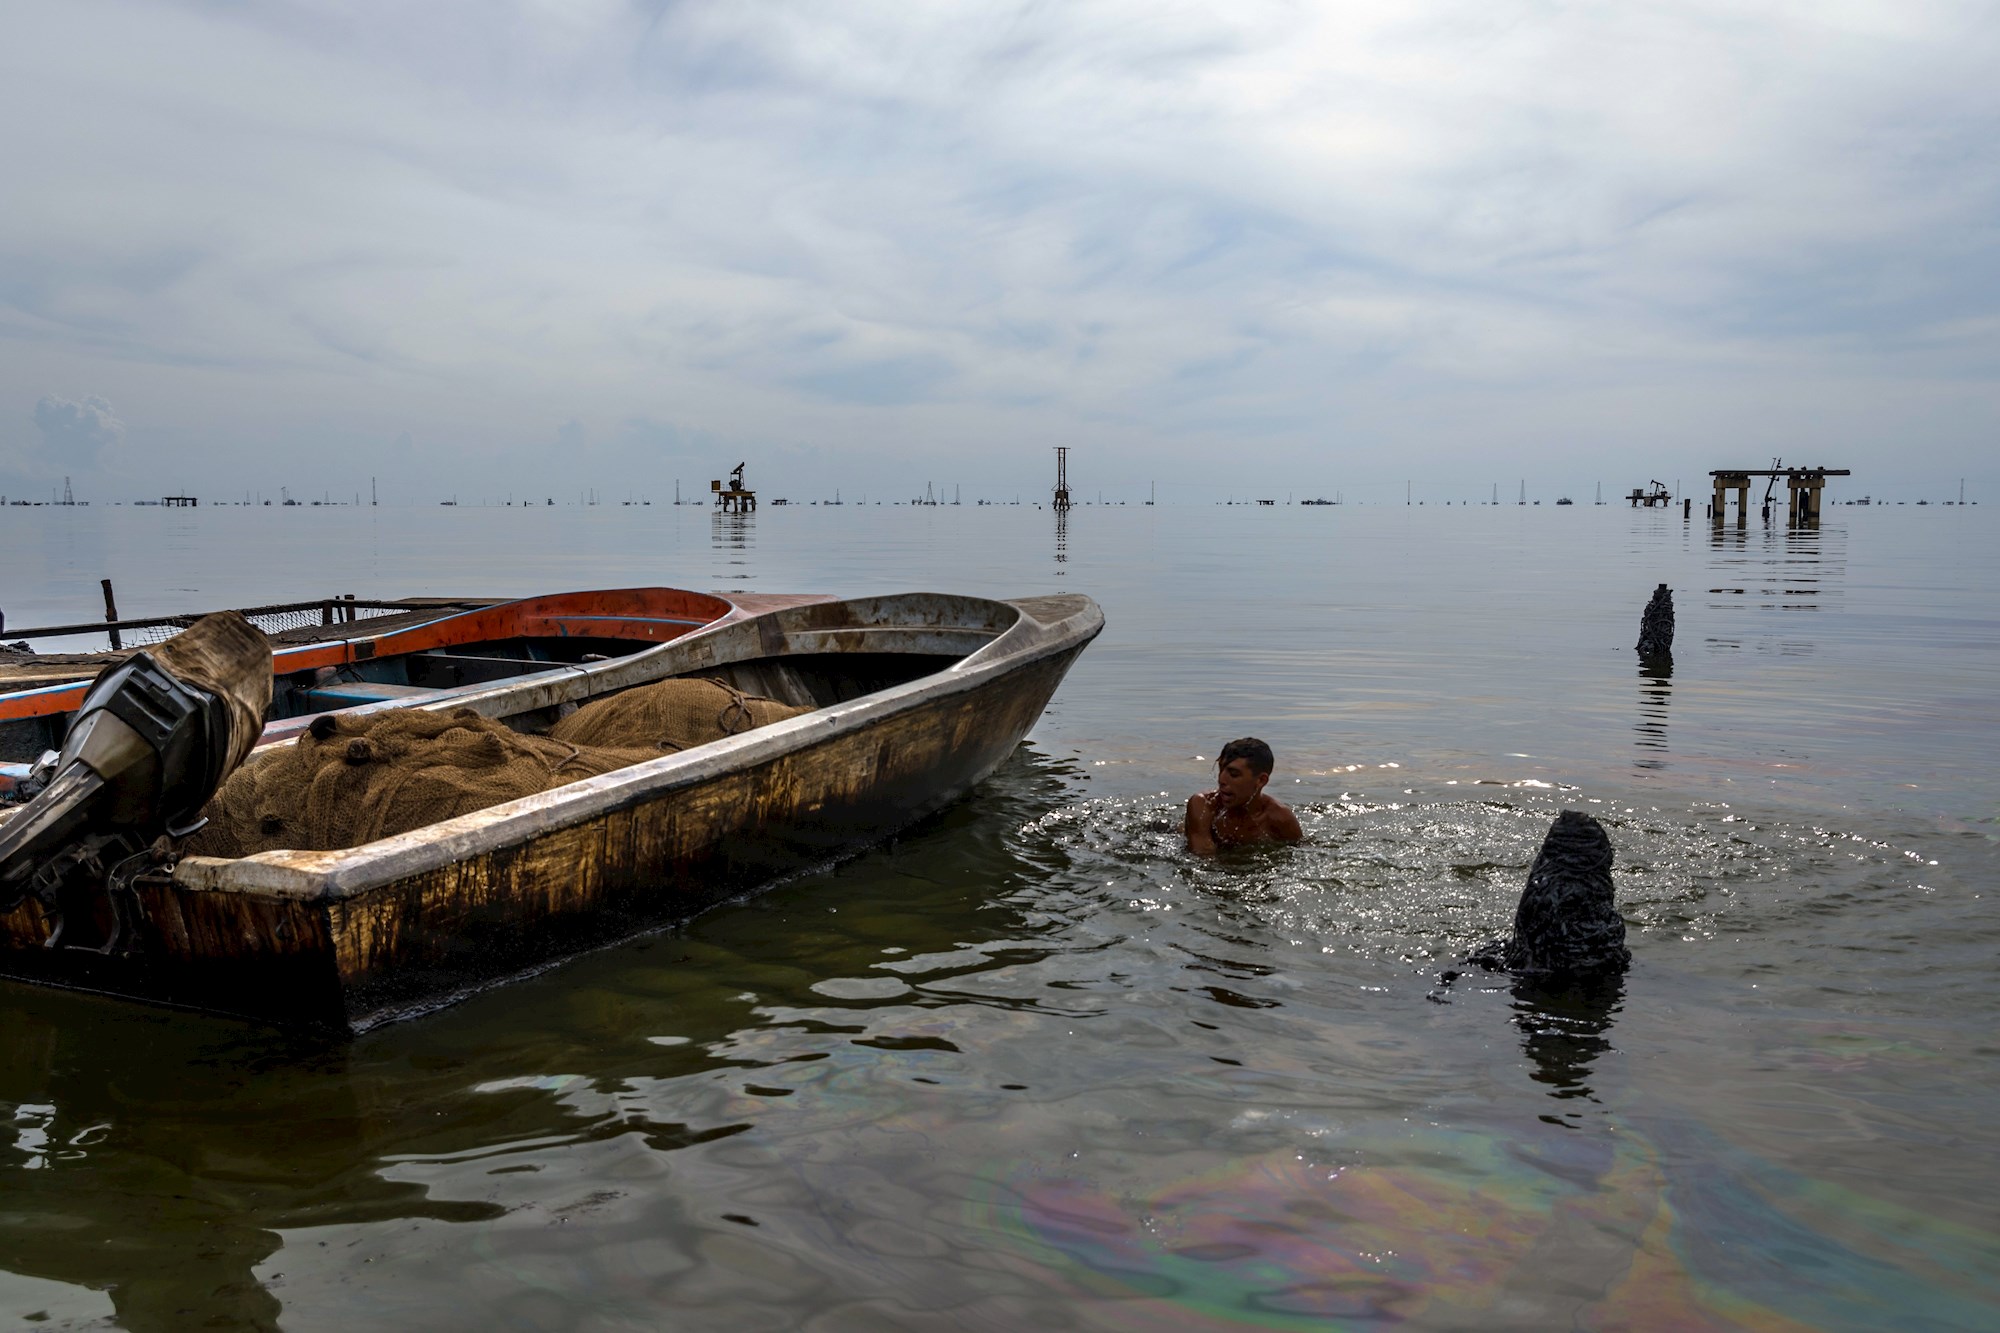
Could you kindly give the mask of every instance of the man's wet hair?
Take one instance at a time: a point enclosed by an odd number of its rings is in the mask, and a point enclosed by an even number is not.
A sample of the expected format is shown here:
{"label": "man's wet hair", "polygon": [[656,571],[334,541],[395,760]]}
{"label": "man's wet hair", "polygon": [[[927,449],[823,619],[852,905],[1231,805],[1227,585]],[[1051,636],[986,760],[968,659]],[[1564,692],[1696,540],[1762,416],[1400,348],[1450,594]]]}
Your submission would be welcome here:
{"label": "man's wet hair", "polygon": [[1257,774],[1268,775],[1273,772],[1275,764],[1274,754],[1270,746],[1261,740],[1253,737],[1246,737],[1230,741],[1220,752],[1217,762],[1219,767],[1225,767],[1234,760],[1241,759],[1247,761],[1252,771]]}

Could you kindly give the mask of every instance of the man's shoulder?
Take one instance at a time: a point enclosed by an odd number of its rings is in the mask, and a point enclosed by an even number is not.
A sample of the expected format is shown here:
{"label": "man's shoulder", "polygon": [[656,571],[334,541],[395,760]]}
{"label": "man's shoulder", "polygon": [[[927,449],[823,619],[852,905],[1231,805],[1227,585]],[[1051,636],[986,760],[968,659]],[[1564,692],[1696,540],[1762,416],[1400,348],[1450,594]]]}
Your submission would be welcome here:
{"label": "man's shoulder", "polygon": [[1302,829],[1293,811],[1282,801],[1266,794],[1265,799],[1268,803],[1260,812],[1260,819],[1266,828],[1289,837],[1302,837]]}

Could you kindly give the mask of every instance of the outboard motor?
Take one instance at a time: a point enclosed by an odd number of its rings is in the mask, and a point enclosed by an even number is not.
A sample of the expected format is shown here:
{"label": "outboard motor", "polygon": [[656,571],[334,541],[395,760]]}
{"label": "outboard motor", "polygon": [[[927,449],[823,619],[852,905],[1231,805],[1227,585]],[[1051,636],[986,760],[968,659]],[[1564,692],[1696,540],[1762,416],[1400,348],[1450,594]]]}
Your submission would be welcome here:
{"label": "outboard motor", "polygon": [[[67,920],[74,905],[64,905],[65,888],[80,880],[113,893],[152,862],[156,840],[185,838],[203,824],[199,811],[257,742],[272,693],[271,652],[264,635],[235,611],[207,616],[175,638],[106,669],[87,691],[54,763],[37,766],[47,785],[0,828],[0,913],[14,910],[31,892]],[[125,923],[114,893],[112,926],[102,950],[111,952]]]}

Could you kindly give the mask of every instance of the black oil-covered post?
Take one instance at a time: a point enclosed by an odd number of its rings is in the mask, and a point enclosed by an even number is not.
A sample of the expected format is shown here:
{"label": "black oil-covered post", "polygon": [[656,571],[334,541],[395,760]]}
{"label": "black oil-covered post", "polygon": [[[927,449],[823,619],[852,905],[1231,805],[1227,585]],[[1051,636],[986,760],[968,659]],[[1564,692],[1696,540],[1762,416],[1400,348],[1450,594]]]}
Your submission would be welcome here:
{"label": "black oil-covered post", "polygon": [[111,579],[100,579],[105,608],[105,618],[108,625],[109,647],[114,650],[122,650],[122,643],[120,633],[117,627],[118,615]]}
{"label": "black oil-covered post", "polygon": [[1636,648],[1642,662],[1671,664],[1675,617],[1671,591],[1665,583],[1660,583],[1642,613],[1641,630]]}

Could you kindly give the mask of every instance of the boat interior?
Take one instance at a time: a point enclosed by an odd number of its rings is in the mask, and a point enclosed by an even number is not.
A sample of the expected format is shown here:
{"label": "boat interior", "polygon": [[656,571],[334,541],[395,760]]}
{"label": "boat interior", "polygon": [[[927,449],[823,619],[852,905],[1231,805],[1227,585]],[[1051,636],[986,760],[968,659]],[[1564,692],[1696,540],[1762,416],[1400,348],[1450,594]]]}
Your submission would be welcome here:
{"label": "boat interior", "polygon": [[47,750],[59,749],[67,731],[72,714],[63,712],[15,719],[0,719],[0,796],[4,796],[14,783],[25,777],[32,762]]}
{"label": "boat interior", "polygon": [[[918,638],[885,629],[856,631],[851,651],[765,653],[706,664],[659,678],[716,679],[748,695],[772,699],[795,707],[818,709],[845,703],[951,669],[996,637],[988,632],[968,632],[950,636],[933,634]],[[502,698],[498,707],[480,707],[480,711],[521,732],[545,732],[568,705],[544,706],[520,710],[509,709]],[[756,641],[741,635],[746,644]]]}
{"label": "boat interior", "polygon": [[843,703],[945,670],[962,660],[962,655],[913,652],[878,652],[874,653],[830,653],[758,658],[682,673],[688,677],[720,680],[747,695],[760,696],[798,707],[819,708]]}
{"label": "boat interior", "polygon": [[[657,651],[670,655],[658,671],[584,687],[583,699],[656,680],[679,676],[718,679],[742,692],[805,708],[829,707],[947,670],[994,641],[1019,617],[1006,603],[922,594],[811,604],[722,627],[696,639],[670,645],[584,636],[514,638],[456,645],[278,674],[266,724],[293,721],[292,733],[311,715],[359,706],[392,707],[405,700],[414,705],[471,707],[522,732],[541,732],[576,705],[576,695],[556,704],[529,680],[561,665],[580,666]],[[0,793],[27,776],[27,765],[44,751],[61,747],[68,715],[0,720]],[[434,697],[439,690],[454,691],[449,703]]]}
{"label": "boat interior", "polygon": [[463,644],[277,674],[267,722],[426,694],[443,689],[498,682],[543,672],[556,665],[580,665],[629,655],[657,646],[637,639],[574,637],[519,637],[489,642]]}
{"label": "boat interior", "polygon": [[[356,706],[412,699],[442,690],[497,683],[535,675],[563,665],[581,665],[630,655],[659,646],[642,640],[577,636],[557,637],[534,636],[445,646],[413,652],[279,673],[274,676],[272,702],[266,713],[267,724]],[[8,770],[31,763],[43,751],[60,748],[73,715],[66,711],[0,720],[0,767]],[[2,788],[9,773],[0,773]]]}
{"label": "boat interior", "polygon": [[804,605],[714,629],[698,637],[663,649],[658,672],[621,680],[613,678],[552,704],[544,691],[503,684],[459,694],[450,706],[468,706],[519,731],[540,733],[579,703],[633,685],[668,678],[713,678],[749,694],[812,710],[834,706],[952,669],[997,640],[1021,618],[1018,609],[1000,601],[929,594],[907,594]]}

